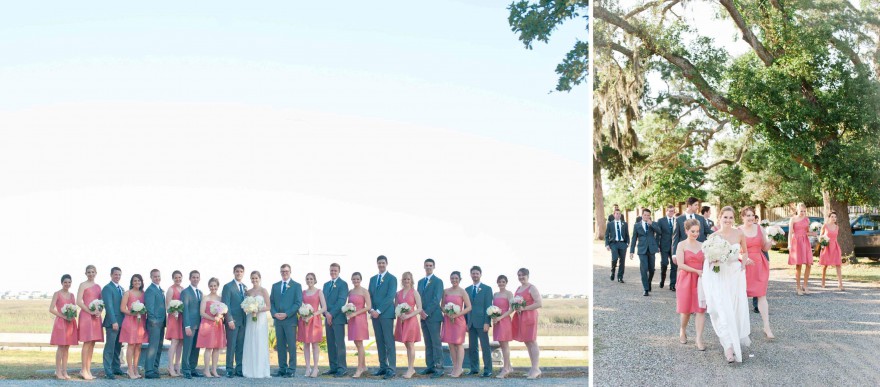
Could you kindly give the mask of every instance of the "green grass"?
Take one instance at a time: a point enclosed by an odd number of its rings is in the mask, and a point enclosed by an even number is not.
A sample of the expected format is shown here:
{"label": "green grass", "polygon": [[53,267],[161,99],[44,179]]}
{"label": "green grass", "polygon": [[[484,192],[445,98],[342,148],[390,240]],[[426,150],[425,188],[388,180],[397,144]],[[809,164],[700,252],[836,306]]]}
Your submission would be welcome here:
{"label": "green grass", "polygon": [[52,326],[54,322],[54,316],[47,311],[51,300],[0,300],[0,332],[7,333],[51,333]]}
{"label": "green grass", "polygon": [[[846,281],[872,283],[876,283],[880,282],[880,262],[871,261],[865,258],[860,258],[858,264],[844,263],[841,267],[842,278]],[[793,278],[795,274],[795,266],[788,264],[788,252],[770,251],[770,261],[771,269],[786,270]],[[818,257],[814,257],[814,261],[811,270],[810,279],[814,286],[819,283],[815,281],[821,279],[821,273],[823,266],[819,265]],[[826,286],[836,288],[836,269],[833,267],[829,267],[826,276]]]}

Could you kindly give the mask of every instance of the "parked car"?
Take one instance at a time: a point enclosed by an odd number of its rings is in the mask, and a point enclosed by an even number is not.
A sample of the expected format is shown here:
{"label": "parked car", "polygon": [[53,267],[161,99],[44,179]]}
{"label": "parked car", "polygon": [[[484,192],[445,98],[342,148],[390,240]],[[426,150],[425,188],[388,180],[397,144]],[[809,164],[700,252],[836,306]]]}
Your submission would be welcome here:
{"label": "parked car", "polygon": [[853,231],[854,247],[854,252],[857,257],[865,257],[874,261],[880,260],[880,214],[863,214],[852,221],[851,226]]}
{"label": "parked car", "polygon": [[[785,232],[786,236],[789,236],[789,224],[791,217],[786,217],[770,223],[770,225],[775,226],[779,226]],[[818,253],[816,247],[818,243],[818,238],[814,236],[810,236],[809,238],[811,246],[814,252],[814,256],[818,256]],[[787,238],[783,241],[777,242],[773,249],[788,249],[788,240]],[[817,222],[823,224],[825,219],[822,217],[808,217],[810,224]]]}

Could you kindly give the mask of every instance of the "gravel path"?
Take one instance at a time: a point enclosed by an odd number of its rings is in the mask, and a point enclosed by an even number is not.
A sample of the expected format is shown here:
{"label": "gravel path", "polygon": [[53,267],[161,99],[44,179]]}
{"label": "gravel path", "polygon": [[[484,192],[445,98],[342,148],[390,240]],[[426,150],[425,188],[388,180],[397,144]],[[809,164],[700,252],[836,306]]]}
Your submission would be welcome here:
{"label": "gravel path", "polygon": [[845,292],[834,291],[818,289],[818,281],[812,281],[811,295],[797,296],[794,291],[794,279],[782,270],[772,270],[768,294],[772,328],[776,337],[772,343],[764,338],[760,316],[751,312],[751,347],[744,348],[744,362],[731,365],[726,362],[708,315],[704,334],[705,352],[696,351],[694,340],[694,318],[689,324],[687,345],[678,343],[679,315],[675,313],[674,292],[659,288],[659,257],[651,296],[643,297],[637,260],[628,260],[623,284],[610,281],[610,254],[599,244],[593,247],[595,343],[592,372],[595,386],[648,385],[783,385],[817,386],[838,385],[880,385],[880,287],[876,284],[844,283]]}

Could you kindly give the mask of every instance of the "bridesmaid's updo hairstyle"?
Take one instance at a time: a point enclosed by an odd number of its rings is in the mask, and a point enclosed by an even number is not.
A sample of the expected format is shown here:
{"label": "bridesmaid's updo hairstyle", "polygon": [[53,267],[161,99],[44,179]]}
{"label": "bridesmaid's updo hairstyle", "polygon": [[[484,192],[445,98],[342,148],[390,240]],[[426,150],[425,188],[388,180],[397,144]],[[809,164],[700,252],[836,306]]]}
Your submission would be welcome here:
{"label": "bridesmaid's updo hairstyle", "polygon": [[255,275],[257,275],[257,277],[261,279],[261,274],[260,272],[255,270],[256,271],[252,271],[250,274],[251,277]]}
{"label": "bridesmaid's updo hairstyle", "polygon": [[64,281],[67,280],[71,280],[72,282],[72,278],[71,275],[67,274],[63,274],[65,275],[62,275],[60,283],[61,281],[62,285]]}
{"label": "bridesmaid's updo hairstyle", "polygon": [[311,273],[307,273],[305,277],[306,279],[307,282],[309,277],[311,277],[317,284],[316,276],[315,274],[310,272]]}
{"label": "bridesmaid's updo hairstyle", "polygon": [[353,280],[355,276],[356,277],[360,280],[362,280],[362,276],[360,272],[355,272],[353,273],[352,273],[351,277]]}
{"label": "bridesmaid's updo hairstyle", "polygon": [[212,277],[208,282],[209,287],[212,283],[216,283],[219,288],[219,281],[216,277]]}
{"label": "bridesmaid's updo hairstyle", "polygon": [[172,278],[176,275],[180,275],[182,278],[182,272],[179,270],[174,270],[172,274]]}
{"label": "bridesmaid's updo hairstyle", "polygon": [[97,272],[96,268],[95,266],[90,264],[91,265],[87,265],[85,269],[85,272],[88,272],[89,269],[95,270],[96,274]]}
{"label": "bridesmaid's updo hairstyle", "polygon": [[460,281],[461,277],[461,273],[458,271],[453,271],[450,276],[451,279],[453,276],[457,276],[459,279]]}
{"label": "bridesmaid's updo hairstyle", "polygon": [[404,279],[409,278],[411,286],[414,285],[413,276],[411,272],[407,271],[408,272],[404,272],[401,277],[401,284],[402,284]]}
{"label": "bridesmaid's updo hairstyle", "polygon": [[130,285],[129,290],[134,289],[134,282],[135,278],[139,279],[141,283],[141,287],[136,290],[142,290],[144,285],[144,282],[142,276],[139,274],[135,274],[131,277],[130,281]]}
{"label": "bridesmaid's updo hairstyle", "polygon": [[685,231],[686,230],[687,230],[694,226],[699,226],[700,222],[696,219],[689,219],[684,222]]}
{"label": "bridesmaid's updo hairstyle", "polygon": [[735,215],[736,213],[733,207],[731,206],[726,206],[722,208],[720,214],[722,214],[729,211],[730,212]]}
{"label": "bridesmaid's updo hairstyle", "polygon": [[517,273],[519,275],[529,276],[529,270],[526,268],[520,268]]}
{"label": "bridesmaid's updo hairstyle", "polygon": [[755,214],[756,214],[754,207],[750,206],[745,206],[747,207],[742,208],[740,212],[740,215],[743,219],[749,211],[750,212],[754,215]]}
{"label": "bridesmaid's updo hairstyle", "polygon": [[496,283],[502,281],[500,280],[504,280],[506,284],[507,283],[509,282],[507,277],[504,275],[499,275],[496,281]]}

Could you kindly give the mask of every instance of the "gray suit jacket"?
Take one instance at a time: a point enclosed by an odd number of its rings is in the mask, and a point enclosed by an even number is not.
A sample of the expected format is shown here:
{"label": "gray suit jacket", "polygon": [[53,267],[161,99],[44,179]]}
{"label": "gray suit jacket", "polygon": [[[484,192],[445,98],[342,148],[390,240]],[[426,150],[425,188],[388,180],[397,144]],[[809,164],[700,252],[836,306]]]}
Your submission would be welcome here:
{"label": "gray suit jacket", "polygon": [[[472,310],[466,315],[466,319],[468,328],[475,328],[482,329],[484,324],[491,324],[491,319],[489,319],[486,313],[486,309],[493,304],[493,295],[492,288],[485,284],[481,283],[476,296],[471,298],[471,302]],[[474,285],[470,285],[465,289],[469,297],[473,296],[473,291]]]}
{"label": "gray suit jacket", "polygon": [[270,296],[270,313],[274,316],[275,313],[284,313],[288,316],[283,320],[278,320],[273,318],[276,324],[289,325],[296,325],[298,322],[298,311],[302,304],[302,288],[300,284],[291,279],[288,284],[289,288],[284,290],[284,294],[282,296],[282,281],[273,284]]}
{"label": "gray suit jacket", "polygon": [[342,279],[337,277],[335,287],[332,286],[332,280],[325,283],[322,290],[327,304],[328,312],[331,313],[333,325],[337,325],[337,323],[345,325],[347,321],[344,314],[340,309],[346,304],[349,291],[348,284]]}
{"label": "gray suit jacket", "polygon": [[192,329],[199,329],[199,325],[201,320],[200,309],[201,305],[200,304],[199,298],[196,293],[192,290],[191,286],[187,286],[181,293],[181,301],[184,307],[183,314],[183,328],[189,327]]}
{"label": "gray suit jacket", "polygon": [[[676,254],[678,243],[687,239],[687,235],[684,229],[684,223],[687,219],[687,215],[681,215],[676,219],[675,228],[673,232],[672,249],[672,254]],[[699,220],[700,226],[700,233],[697,240],[703,243],[706,239],[707,235],[712,234],[711,230],[706,222],[705,218],[698,214],[694,214],[695,219]]]}
{"label": "gray suit jacket", "polygon": [[615,222],[613,221],[608,222],[606,229],[605,242],[605,247],[610,247],[611,244],[616,243],[623,243],[628,245],[630,241],[626,221],[621,220],[620,230],[622,242],[615,242],[616,236]]}
{"label": "gray suit jacket", "polygon": [[633,232],[633,242],[630,246],[630,253],[635,252],[638,248],[638,254],[654,254],[659,252],[659,248],[658,239],[660,238],[661,232],[659,225],[655,222],[651,222],[650,226],[646,226],[646,222],[639,222],[634,225]]}
{"label": "gray suit jacket", "polygon": [[235,323],[236,329],[239,329],[244,323],[245,314],[241,306],[243,300],[246,295],[246,287],[245,290],[245,294],[243,297],[240,290],[233,279],[231,282],[223,286],[221,297],[221,301],[228,306],[228,311],[226,315],[226,319],[224,323],[228,323],[232,319]]}
{"label": "gray suit jacket", "polygon": [[417,289],[421,297],[423,309],[427,315],[426,321],[433,322],[441,322],[443,319],[443,315],[441,311],[441,305],[443,290],[443,281],[435,275],[432,275],[430,283],[427,283],[426,278],[423,278],[418,282]]}
{"label": "gray suit jacket", "polygon": [[153,322],[163,322],[166,320],[165,297],[164,292],[156,285],[151,283],[147,288],[144,296],[145,300],[144,304],[147,309],[148,315],[148,321]]}
{"label": "gray suit jacket", "polygon": [[378,274],[370,278],[369,291],[372,304],[372,309],[380,312],[379,318],[390,319],[395,319],[395,310],[394,301],[397,290],[397,279],[390,272],[386,271],[381,283],[379,283]]}
{"label": "gray suit jacket", "polygon": [[121,327],[125,315],[120,311],[122,295],[117,288],[117,285],[111,282],[104,286],[101,292],[106,314],[105,315],[103,323],[103,327],[107,328],[111,328],[114,323],[117,324]]}
{"label": "gray suit jacket", "polygon": [[671,223],[668,218],[664,217],[657,220],[656,222],[660,227],[660,234],[659,243],[661,252],[665,252],[670,253],[672,250],[672,238],[674,230],[675,225],[675,221],[674,217]]}

